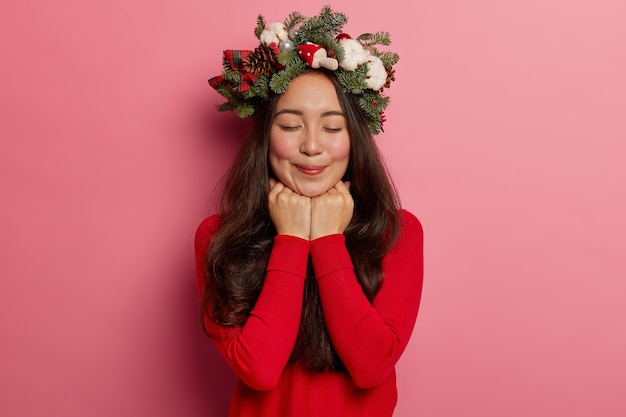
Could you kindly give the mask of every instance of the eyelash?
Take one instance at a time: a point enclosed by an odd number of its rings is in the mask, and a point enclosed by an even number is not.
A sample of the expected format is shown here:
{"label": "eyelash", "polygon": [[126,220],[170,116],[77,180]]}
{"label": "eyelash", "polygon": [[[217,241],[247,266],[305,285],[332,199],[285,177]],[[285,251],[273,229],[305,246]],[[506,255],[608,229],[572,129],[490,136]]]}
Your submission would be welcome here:
{"label": "eyelash", "polygon": [[[281,125],[280,127],[282,131],[290,132],[294,131],[300,128],[300,126],[289,126]],[[327,132],[332,133],[337,133],[341,132],[344,128],[324,128]]]}

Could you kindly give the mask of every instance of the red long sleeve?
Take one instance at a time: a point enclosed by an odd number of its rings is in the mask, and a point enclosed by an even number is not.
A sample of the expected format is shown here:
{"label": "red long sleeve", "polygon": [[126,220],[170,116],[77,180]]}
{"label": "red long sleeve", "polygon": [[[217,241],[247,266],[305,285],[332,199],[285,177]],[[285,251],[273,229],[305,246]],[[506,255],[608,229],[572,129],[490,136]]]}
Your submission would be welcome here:
{"label": "red long sleeve", "polygon": [[384,259],[382,288],[376,296],[373,304],[369,303],[357,281],[343,235],[330,235],[311,242],[311,254],[318,284],[325,320],[334,346],[357,386],[361,388],[369,388],[382,382],[394,368],[408,342],[415,323],[421,294],[423,270],[423,235],[421,225],[413,215],[403,210],[403,232],[393,250]]}
{"label": "red long sleeve", "polygon": [[[240,328],[222,327],[207,319],[206,324],[210,333],[219,336],[215,342],[218,349],[234,371],[247,385],[258,390],[267,390],[275,387],[295,345],[301,313],[303,292],[308,258],[309,242],[295,237],[279,235],[274,237],[274,243],[266,271],[266,276],[259,297],[244,326]],[[210,236],[216,227],[216,217],[210,217],[202,223],[196,234],[196,255],[198,288],[201,289],[201,274],[203,258],[209,243]]]}

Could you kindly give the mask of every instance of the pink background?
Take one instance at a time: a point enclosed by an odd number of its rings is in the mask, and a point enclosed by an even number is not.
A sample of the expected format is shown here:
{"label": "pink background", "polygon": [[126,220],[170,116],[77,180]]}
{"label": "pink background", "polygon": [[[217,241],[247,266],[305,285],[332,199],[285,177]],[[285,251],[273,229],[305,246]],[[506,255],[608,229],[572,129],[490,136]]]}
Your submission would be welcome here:
{"label": "pink background", "polygon": [[[593,416],[626,416],[626,244],[626,117],[626,2],[619,0],[420,1],[390,0],[369,7],[362,1],[334,2],[333,6],[349,15],[348,33],[390,30],[394,49],[401,54],[384,133],[378,140],[399,187],[404,205],[422,220],[426,235],[426,275],[422,307],[413,338],[399,365],[399,417],[428,416]],[[222,416],[228,404],[233,378],[198,327],[191,241],[197,224],[212,211],[211,191],[238,147],[247,124],[213,110],[220,98],[205,81],[221,71],[221,49],[256,47],[253,30],[258,12],[277,22],[294,10],[315,15],[325,2],[247,2],[111,0],[103,2],[37,0],[5,3],[0,18],[1,44],[0,141],[0,416]]]}

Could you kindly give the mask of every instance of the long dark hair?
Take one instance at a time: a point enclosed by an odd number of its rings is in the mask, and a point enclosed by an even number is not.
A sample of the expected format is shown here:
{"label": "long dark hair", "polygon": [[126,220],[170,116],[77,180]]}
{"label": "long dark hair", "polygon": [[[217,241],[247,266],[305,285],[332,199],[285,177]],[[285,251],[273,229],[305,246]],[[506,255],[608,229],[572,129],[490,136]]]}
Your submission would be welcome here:
{"label": "long dark hair", "polygon": [[[205,315],[222,326],[243,326],[253,308],[263,284],[266,266],[276,232],[269,215],[268,206],[269,178],[272,174],[268,161],[269,134],[279,96],[275,95],[256,110],[251,132],[227,174],[221,190],[219,229],[212,237],[205,257],[204,270],[204,286],[201,308],[204,330],[212,337],[204,324]],[[351,142],[350,161],[344,180],[351,180],[350,191],[355,203],[353,218],[345,231],[346,245],[354,266],[356,276],[368,300],[372,302],[382,283],[382,259],[396,241],[400,232],[399,203],[396,191],[372,137],[365,117],[360,109],[357,97],[344,93],[333,72],[315,70],[333,81],[346,120]],[[313,269],[309,258],[299,332],[289,363],[299,363],[309,371],[340,370],[345,368],[333,347],[325,324]]]}

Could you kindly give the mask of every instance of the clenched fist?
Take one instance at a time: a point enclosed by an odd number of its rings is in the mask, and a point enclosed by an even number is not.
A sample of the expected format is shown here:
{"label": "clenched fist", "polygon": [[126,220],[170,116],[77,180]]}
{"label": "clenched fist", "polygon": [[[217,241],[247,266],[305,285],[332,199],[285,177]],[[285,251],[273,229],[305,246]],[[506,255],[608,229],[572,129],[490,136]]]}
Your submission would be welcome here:
{"label": "clenched fist", "polygon": [[350,183],[339,181],[336,185],[325,193],[317,197],[312,198],[311,203],[311,224],[310,239],[312,240],[324,236],[334,234],[342,234],[349,224],[352,218],[354,207],[354,202],[349,191]]}
{"label": "clenched fist", "polygon": [[268,204],[270,216],[278,234],[282,234],[294,236],[310,240],[311,223],[311,199],[300,195],[292,191],[280,182],[270,179],[270,188]]}

